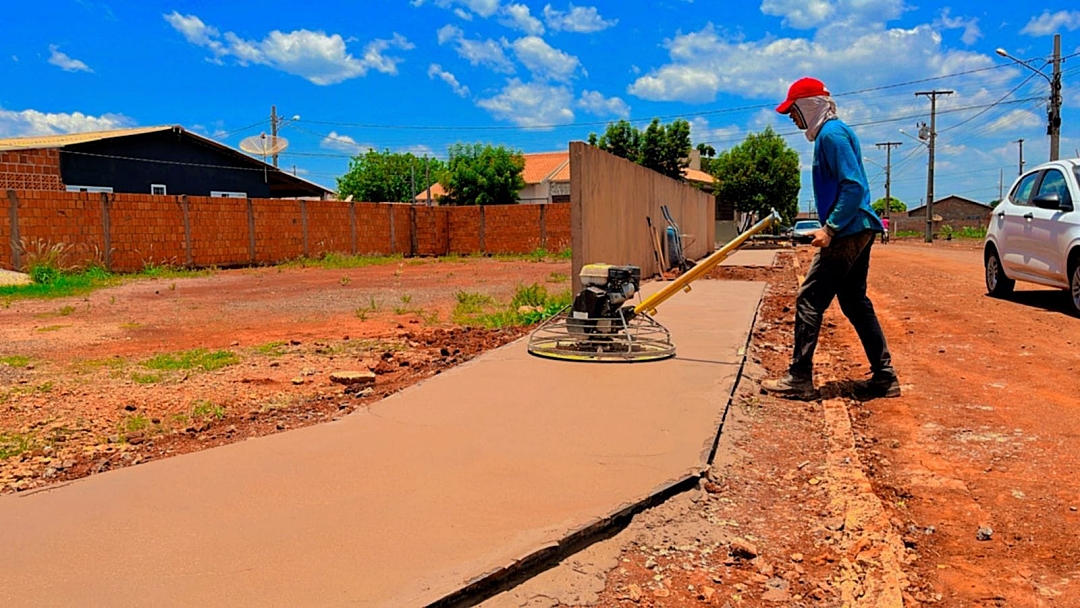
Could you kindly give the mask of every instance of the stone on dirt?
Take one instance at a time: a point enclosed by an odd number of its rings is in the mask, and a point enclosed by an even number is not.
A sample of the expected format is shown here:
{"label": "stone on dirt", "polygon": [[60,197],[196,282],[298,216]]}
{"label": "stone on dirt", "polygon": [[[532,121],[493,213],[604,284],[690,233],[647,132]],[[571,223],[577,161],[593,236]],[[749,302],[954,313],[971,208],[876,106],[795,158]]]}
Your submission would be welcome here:
{"label": "stone on dirt", "polygon": [[756,546],[745,539],[738,538],[732,541],[730,548],[731,555],[737,558],[750,560],[758,556],[758,550]]}
{"label": "stone on dirt", "polygon": [[980,541],[987,541],[991,540],[993,532],[992,528],[985,526],[979,528],[976,535],[976,539]]}
{"label": "stone on dirt", "polygon": [[370,385],[375,383],[376,378],[376,374],[370,371],[339,371],[331,373],[330,378],[332,382],[348,386],[357,385]]}

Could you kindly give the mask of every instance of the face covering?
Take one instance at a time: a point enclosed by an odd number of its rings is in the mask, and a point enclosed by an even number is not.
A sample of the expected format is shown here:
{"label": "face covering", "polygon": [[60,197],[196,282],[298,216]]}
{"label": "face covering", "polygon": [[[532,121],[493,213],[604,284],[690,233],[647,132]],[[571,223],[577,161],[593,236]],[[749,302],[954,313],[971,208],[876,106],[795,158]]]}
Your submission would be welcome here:
{"label": "face covering", "polygon": [[805,133],[806,138],[811,142],[815,140],[821,128],[826,121],[837,117],[836,104],[830,96],[817,96],[797,100],[794,105],[801,113],[807,126]]}

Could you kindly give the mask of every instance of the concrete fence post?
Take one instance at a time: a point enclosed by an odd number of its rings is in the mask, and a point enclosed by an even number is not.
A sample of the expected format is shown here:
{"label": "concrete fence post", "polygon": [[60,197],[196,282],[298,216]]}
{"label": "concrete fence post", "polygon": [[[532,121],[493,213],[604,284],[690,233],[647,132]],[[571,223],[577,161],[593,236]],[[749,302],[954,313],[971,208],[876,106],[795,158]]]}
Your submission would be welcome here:
{"label": "concrete fence post", "polygon": [[104,264],[107,271],[112,271],[112,262],[111,257],[112,252],[111,231],[111,205],[109,193],[102,192],[100,197],[101,201],[103,241],[104,249]]}
{"label": "concrete fence post", "polygon": [[389,215],[390,239],[390,255],[396,254],[396,245],[395,216],[393,206],[388,204],[387,207]]}
{"label": "concrete fence post", "polygon": [[189,200],[188,195],[182,195],[180,198],[183,220],[185,243],[186,266],[191,267],[194,265],[192,239],[192,234],[190,217]]}
{"label": "concrete fence post", "polygon": [[349,201],[350,237],[351,235],[351,254],[354,256],[358,255],[357,232],[357,217],[355,203],[354,201]]}
{"label": "concrete fence post", "polygon": [[7,192],[9,203],[10,241],[13,269],[19,271],[22,267],[22,258],[21,239],[19,229],[18,207],[19,203],[16,191],[10,188]]}
{"label": "concrete fence post", "polygon": [[548,205],[546,204],[540,204],[540,248],[546,249],[547,236],[546,225],[546,212]]}
{"label": "concrete fence post", "polygon": [[302,199],[300,201],[300,206],[302,226],[302,243],[303,251],[302,253],[305,258],[309,257],[309,241],[308,218],[306,200]]}
{"label": "concrete fence post", "polygon": [[249,255],[250,263],[254,265],[256,262],[256,233],[254,211],[252,199],[250,197],[246,199],[247,201],[247,218],[249,234]]}
{"label": "concrete fence post", "polygon": [[417,211],[415,205],[410,205],[410,257],[414,257],[417,255],[418,245],[418,224]]}
{"label": "concrete fence post", "polygon": [[481,254],[486,254],[486,220],[485,207],[482,205],[479,206],[479,242]]}

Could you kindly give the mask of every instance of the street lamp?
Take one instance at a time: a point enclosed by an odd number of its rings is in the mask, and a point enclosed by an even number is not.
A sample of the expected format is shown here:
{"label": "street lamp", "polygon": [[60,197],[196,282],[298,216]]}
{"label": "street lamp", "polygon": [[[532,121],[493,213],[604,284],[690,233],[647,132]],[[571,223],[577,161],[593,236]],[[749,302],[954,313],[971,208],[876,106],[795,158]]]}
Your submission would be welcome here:
{"label": "street lamp", "polygon": [[1059,160],[1060,144],[1061,111],[1062,99],[1061,93],[1062,87],[1061,69],[1060,34],[1054,34],[1052,60],[1044,62],[1040,68],[1052,63],[1052,76],[1048,76],[1040,69],[1031,66],[1029,61],[1022,60],[1010,55],[1002,48],[996,49],[996,53],[1021,65],[1046,79],[1051,89],[1048,108],[1048,123],[1047,132],[1050,137],[1050,161]]}

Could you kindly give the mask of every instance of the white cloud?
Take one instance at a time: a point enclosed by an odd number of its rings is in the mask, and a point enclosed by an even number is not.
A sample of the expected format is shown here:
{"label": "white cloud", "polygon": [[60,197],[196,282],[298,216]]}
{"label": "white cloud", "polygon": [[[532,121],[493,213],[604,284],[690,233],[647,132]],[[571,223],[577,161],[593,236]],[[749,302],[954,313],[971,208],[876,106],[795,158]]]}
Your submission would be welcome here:
{"label": "white cloud", "polygon": [[609,116],[613,115],[623,118],[629,117],[630,113],[630,107],[621,98],[615,97],[606,97],[598,91],[594,91],[584,90],[576,105],[593,115],[602,116]]}
{"label": "white cloud", "polygon": [[374,148],[374,146],[369,144],[359,144],[351,137],[347,135],[339,134],[335,131],[331,131],[320,143],[321,148],[344,152],[350,154],[357,154]]}
{"label": "white cloud", "polygon": [[1026,132],[1045,125],[1045,117],[1036,114],[1029,110],[1021,109],[1015,109],[989,124],[986,128],[989,133],[1010,132]]}
{"label": "white cloud", "polygon": [[[488,18],[498,12],[500,7],[500,0],[431,0],[431,3],[441,8],[448,9],[453,9],[456,14],[466,20],[471,20],[472,12],[484,18]],[[416,7],[426,4],[428,0],[412,0],[411,4]]]}
{"label": "white cloud", "polygon": [[478,106],[487,110],[499,119],[509,121],[524,127],[541,127],[549,125],[572,123],[574,115],[570,107],[573,101],[573,95],[567,87],[535,82],[525,83],[515,78],[509,80],[506,86],[497,96],[477,102]]}
{"label": "white cloud", "polygon": [[58,67],[65,71],[72,72],[81,71],[93,73],[93,71],[87,64],[80,60],[72,58],[59,50],[58,45],[49,45],[51,56],[47,62]]}
{"label": "white cloud", "polygon": [[534,36],[528,36],[516,40],[512,45],[516,56],[532,73],[534,77],[569,82],[576,74],[581,65],[578,58],[550,46],[541,38]]}
{"label": "white cloud", "polygon": [[502,48],[508,44],[504,41],[498,42],[491,39],[483,40],[472,40],[465,38],[461,29],[450,24],[439,29],[437,33],[438,40],[440,45],[453,42],[459,56],[469,61],[472,66],[484,65],[499,73],[513,73],[515,69],[512,63],[506,56]]}
{"label": "white cloud", "polygon": [[560,11],[555,9],[549,4],[543,8],[543,14],[548,27],[554,31],[564,31],[578,33],[591,33],[604,30],[614,26],[618,23],[618,19],[604,20],[595,7],[577,7],[570,3],[568,11]]}
{"label": "white cloud", "polygon": [[67,113],[46,113],[35,110],[16,111],[0,108],[0,137],[42,136],[93,131],[118,129],[134,126],[133,120],[121,114],[106,114],[95,116],[79,112]]}
{"label": "white cloud", "polygon": [[707,119],[698,116],[690,119],[691,133],[691,139],[694,144],[701,143],[707,143],[711,145],[718,151],[731,147],[741,142],[744,137],[745,129],[739,126],[733,125],[722,127],[712,127]]}
{"label": "white cloud", "polygon": [[780,101],[792,81],[803,76],[812,75],[822,80],[835,92],[903,81],[991,66],[995,61],[989,56],[963,51],[942,50],[940,34],[932,27],[924,25],[909,29],[895,29],[872,31],[860,34],[854,40],[839,42],[833,39],[769,38],[758,41],[746,41],[738,38],[726,39],[710,24],[700,31],[682,34],[664,43],[671,58],[670,62],[636,79],[628,90],[632,95],[651,100],[702,102],[711,101],[719,93]]}
{"label": "white cloud", "polygon": [[251,64],[263,65],[304,78],[317,85],[327,85],[366,75],[369,69],[394,76],[402,59],[383,54],[390,49],[409,50],[416,46],[396,32],[391,39],[376,39],[366,45],[359,59],[348,52],[345,40],[338,34],[327,35],[323,32],[303,29],[286,33],[273,30],[261,41],[247,40],[232,32],[219,33],[217,29],[206,25],[195,15],[181,15],[175,11],[163,17],[191,43],[212,50],[214,60],[220,62],[222,58],[232,55],[242,67]]}
{"label": "white cloud", "polygon": [[542,35],[545,31],[542,22],[530,14],[530,9],[525,4],[508,4],[503,10],[505,17],[499,22],[505,25],[518,29],[529,35]]}
{"label": "white cloud", "polygon": [[449,41],[459,39],[464,36],[464,32],[459,28],[451,24],[448,24],[437,30],[437,40],[439,45],[442,45]]}
{"label": "white cloud", "polygon": [[899,17],[910,8],[901,0],[762,0],[760,7],[761,12],[766,15],[782,17],[784,25],[799,29],[809,29],[824,25],[832,21],[837,21],[845,26],[870,23],[881,24]]}
{"label": "white cloud", "polygon": [[1039,17],[1033,17],[1021,31],[1021,33],[1033,36],[1046,36],[1058,33],[1063,29],[1070,31],[1080,29],[1080,11],[1060,11],[1052,14],[1049,10],[1045,10]]}
{"label": "white cloud", "polygon": [[438,78],[451,87],[455,94],[461,97],[467,97],[470,93],[469,89],[458,81],[454,74],[444,70],[439,64],[430,64],[428,71],[428,75],[430,79]]}
{"label": "white cloud", "polygon": [[760,8],[762,13],[766,15],[783,17],[783,24],[794,28],[805,29],[815,27],[823,23],[835,13],[835,7],[833,3],[827,0],[763,0]]}
{"label": "white cloud", "polygon": [[982,33],[979,27],[977,18],[967,19],[960,17],[954,18],[950,16],[950,9],[946,8],[941,11],[940,19],[938,23],[943,29],[963,29],[964,31],[961,37],[962,42],[970,46],[976,42],[982,37]]}

